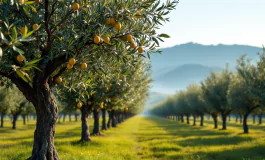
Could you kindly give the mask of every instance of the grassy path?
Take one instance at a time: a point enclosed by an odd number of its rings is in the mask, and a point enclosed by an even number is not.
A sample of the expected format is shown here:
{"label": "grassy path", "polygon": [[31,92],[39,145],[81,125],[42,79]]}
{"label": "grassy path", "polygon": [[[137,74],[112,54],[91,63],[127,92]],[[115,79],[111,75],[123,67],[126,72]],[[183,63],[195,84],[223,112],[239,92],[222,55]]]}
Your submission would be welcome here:
{"label": "grassy path", "polygon": [[[104,132],[105,136],[96,137],[92,136],[92,142],[85,144],[75,144],[80,138],[80,130],[81,122],[69,122],[57,124],[56,129],[56,133],[55,144],[60,156],[62,160],[140,160],[150,160],[154,159],[169,160],[185,159],[190,160],[249,160],[247,159],[260,160],[265,159],[265,126],[250,126],[250,135],[239,134],[242,132],[240,124],[232,123],[228,123],[228,130],[226,131],[212,129],[212,121],[206,121],[205,126],[203,127],[187,125],[155,117],[146,117],[136,116],[124,122],[117,127]],[[35,126],[33,120],[25,126],[22,125],[22,120],[18,122],[17,131],[10,129],[11,125],[8,120],[6,128],[0,128],[0,160],[15,160],[26,159],[30,154],[32,146],[32,139]]]}

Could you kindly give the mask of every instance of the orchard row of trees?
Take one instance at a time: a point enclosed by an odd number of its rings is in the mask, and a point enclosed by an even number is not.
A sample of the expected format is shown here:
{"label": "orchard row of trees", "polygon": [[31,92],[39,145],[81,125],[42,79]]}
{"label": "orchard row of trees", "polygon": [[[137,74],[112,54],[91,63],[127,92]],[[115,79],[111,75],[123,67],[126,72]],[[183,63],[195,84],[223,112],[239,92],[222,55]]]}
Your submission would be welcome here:
{"label": "orchard row of trees", "polygon": [[[166,17],[176,6],[178,0],[162,3],[157,0],[78,0],[74,1],[66,0],[38,0],[34,1],[18,0],[1,0],[0,5],[0,74],[1,82],[6,86],[13,84],[22,92],[26,99],[32,103],[35,109],[37,117],[36,129],[34,133],[34,142],[31,159],[50,160],[59,160],[54,144],[55,124],[57,120],[59,111],[56,96],[60,103],[79,107],[82,113],[82,122],[86,122],[87,115],[91,112],[98,116],[99,108],[103,105],[108,110],[122,110],[128,106],[129,111],[137,110],[139,104],[144,101],[145,88],[146,78],[137,72],[143,72],[141,64],[141,57],[150,57],[150,53],[162,52],[156,48],[163,39],[170,37],[166,34],[158,34],[157,29],[170,19]],[[70,101],[76,105],[70,105]],[[85,124],[82,128],[88,127]],[[103,91],[110,90],[107,93]]]}
{"label": "orchard row of trees", "polygon": [[214,128],[218,128],[218,116],[221,116],[222,122],[222,129],[227,129],[227,116],[233,114],[243,116],[243,127],[244,133],[248,133],[248,129],[247,120],[250,114],[255,115],[259,115],[260,121],[265,110],[265,53],[260,54],[260,60],[255,63],[248,59],[246,59],[246,55],[242,56],[238,61],[237,67],[237,71],[235,72],[230,71],[227,65],[226,69],[219,73],[213,72],[204,80],[202,81],[200,85],[192,84],[185,90],[180,91],[163,102],[155,106],[151,111],[152,114],[160,116],[177,116],[180,121],[184,122],[184,116],[186,116],[187,123],[189,124],[189,117],[193,115],[194,125],[195,125],[197,117],[200,117],[200,125],[203,126],[204,116],[206,114],[210,114],[214,122]]}

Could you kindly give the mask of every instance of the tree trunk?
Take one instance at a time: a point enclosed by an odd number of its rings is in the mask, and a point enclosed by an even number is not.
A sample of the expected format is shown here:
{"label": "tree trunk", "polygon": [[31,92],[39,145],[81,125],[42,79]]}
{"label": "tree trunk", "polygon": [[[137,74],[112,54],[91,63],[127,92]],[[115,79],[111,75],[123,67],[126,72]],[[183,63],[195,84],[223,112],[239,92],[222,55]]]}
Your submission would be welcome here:
{"label": "tree trunk", "polygon": [[108,128],[107,129],[106,118],[106,109],[102,109],[101,112],[102,110],[102,130],[107,130]]}
{"label": "tree trunk", "polygon": [[186,115],[187,124],[190,124],[189,117],[189,115]]}
{"label": "tree trunk", "polygon": [[238,115],[236,115],[236,124],[238,121]]}
{"label": "tree trunk", "polygon": [[222,130],[226,130],[227,128],[226,122],[227,120],[227,114],[223,113],[221,114],[222,118]]}
{"label": "tree trunk", "polygon": [[61,114],[59,114],[58,117],[58,123],[60,123],[61,118]]}
{"label": "tree trunk", "polygon": [[35,96],[36,98],[33,104],[36,110],[37,118],[36,129],[34,133],[34,142],[33,146],[32,155],[29,159],[30,160],[59,160],[58,154],[55,148],[54,143],[55,127],[56,121],[58,117],[58,108],[55,97],[52,90],[47,83],[37,80],[34,85],[35,85],[36,91]]}
{"label": "tree trunk", "polygon": [[242,115],[241,114],[239,115],[240,123],[242,123]]}
{"label": "tree trunk", "polygon": [[81,109],[81,114],[82,128],[81,137],[81,141],[91,141],[89,129],[88,118],[89,113],[88,112],[86,109],[86,107],[84,104]]}
{"label": "tree trunk", "polygon": [[101,135],[99,125],[99,109],[95,109],[93,110],[93,114],[94,122],[93,131],[92,135]]}
{"label": "tree trunk", "polygon": [[214,129],[217,129],[218,127],[218,122],[217,115],[213,114],[211,114],[212,117],[214,121]]}
{"label": "tree trunk", "polygon": [[107,126],[107,128],[110,128],[111,126],[111,119],[112,115],[111,117],[111,111],[108,111],[108,117],[109,115]]}
{"label": "tree trunk", "polygon": [[229,113],[228,118],[229,123],[231,120],[231,115]]}
{"label": "tree trunk", "polygon": [[258,115],[259,121],[259,125],[263,124],[262,123],[262,115],[263,117],[262,113]]}
{"label": "tree trunk", "polygon": [[196,115],[193,115],[193,126],[196,126]]}
{"label": "tree trunk", "polygon": [[3,128],[4,126],[4,113],[1,113],[1,126],[0,127]]}
{"label": "tree trunk", "polygon": [[24,115],[22,115],[23,121],[23,125],[26,125],[26,116]]}
{"label": "tree trunk", "polygon": [[200,119],[200,126],[204,126],[203,121],[204,123],[204,116],[205,115],[201,114]]}
{"label": "tree trunk", "polygon": [[181,122],[184,123],[184,117],[185,116],[181,115]]}
{"label": "tree trunk", "polygon": [[71,113],[69,113],[68,117],[69,115],[69,122],[71,122]]}
{"label": "tree trunk", "polygon": [[255,117],[257,116],[253,115],[252,114],[253,119],[253,123],[254,125],[256,121]]}
{"label": "tree trunk", "polygon": [[247,120],[249,113],[246,113],[243,117],[243,127],[244,133],[248,133],[248,129]]}
{"label": "tree trunk", "polygon": [[75,120],[77,123],[78,119],[78,115],[79,114],[75,113]]}
{"label": "tree trunk", "polygon": [[18,116],[18,114],[13,114],[12,128],[12,129],[16,129],[16,123]]}
{"label": "tree trunk", "polygon": [[63,114],[63,122],[65,122],[66,116],[66,114]]}
{"label": "tree trunk", "polygon": [[112,127],[116,127],[117,125],[116,121],[115,112],[116,111],[112,110],[111,113],[112,111],[111,116]]}

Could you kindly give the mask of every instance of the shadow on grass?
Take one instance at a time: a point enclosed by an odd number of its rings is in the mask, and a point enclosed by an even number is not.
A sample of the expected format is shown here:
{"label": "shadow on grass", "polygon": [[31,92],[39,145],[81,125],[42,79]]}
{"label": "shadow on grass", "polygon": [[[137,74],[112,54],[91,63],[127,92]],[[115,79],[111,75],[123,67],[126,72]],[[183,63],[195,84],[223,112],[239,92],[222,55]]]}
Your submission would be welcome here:
{"label": "shadow on grass", "polygon": [[178,145],[185,147],[186,146],[205,146],[210,145],[208,146],[214,145],[212,146],[219,145],[235,145],[239,144],[243,142],[247,142],[253,140],[253,138],[249,137],[229,137],[207,138],[199,138],[199,137],[195,139],[189,139],[181,141],[177,141]]}
{"label": "shadow on grass", "polygon": [[264,153],[265,147],[264,145],[259,145],[261,146],[257,146],[245,148],[240,148],[229,150],[222,151],[208,152],[198,152],[194,153],[187,158],[185,155],[174,154],[166,157],[166,159],[171,160],[180,160],[187,159],[191,160],[195,159],[210,160],[263,160],[265,156],[265,151]]}
{"label": "shadow on grass", "polygon": [[[169,121],[161,118],[155,117],[146,117],[146,122],[151,122],[151,126],[145,126],[140,129],[139,133],[135,134],[139,142],[148,143],[150,147],[148,147],[150,151],[153,151],[152,156],[156,158],[171,159],[169,160],[185,159],[189,160],[194,159],[219,160],[233,160],[251,158],[265,158],[265,146],[254,146],[250,143],[250,148],[239,148],[241,143],[246,143],[254,140],[254,138],[246,136],[234,135],[233,130],[229,131],[215,130],[206,129],[202,127],[178,123],[175,121]],[[235,145],[236,148],[232,150],[222,151],[213,151],[203,150],[199,152],[195,152],[185,153],[193,147],[208,146],[227,146]],[[235,124],[235,127],[239,127],[241,125]],[[176,145],[176,147],[172,147],[172,143]],[[178,140],[179,136],[182,140]],[[233,149],[230,146],[229,149]],[[169,154],[163,154],[165,153],[171,153]],[[146,157],[143,154],[142,157]],[[183,141],[183,136],[185,138]],[[261,127],[257,128],[260,129]]]}

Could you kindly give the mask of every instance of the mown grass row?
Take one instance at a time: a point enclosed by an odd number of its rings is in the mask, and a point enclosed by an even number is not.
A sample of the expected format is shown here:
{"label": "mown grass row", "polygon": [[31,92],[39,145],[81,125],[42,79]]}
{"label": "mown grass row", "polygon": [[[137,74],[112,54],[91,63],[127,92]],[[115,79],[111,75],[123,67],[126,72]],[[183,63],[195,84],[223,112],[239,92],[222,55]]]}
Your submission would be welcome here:
{"label": "mown grass row", "polygon": [[[92,143],[80,144],[75,144],[80,138],[80,122],[68,122],[57,124],[56,131],[55,144],[61,159],[64,160],[132,160],[142,159],[151,160],[153,159],[170,160],[184,159],[189,160],[197,160],[201,159],[210,160],[244,160],[242,159],[260,160],[265,159],[265,125],[258,126],[250,124],[251,131],[249,135],[242,134],[241,124],[233,122],[235,121],[228,122],[228,130],[213,129],[212,120],[205,120],[205,127],[187,125],[175,121],[154,117],[148,117],[136,116],[127,120],[116,128],[112,128],[104,132],[105,136],[92,136]],[[33,134],[35,124],[33,120],[29,122],[26,126],[22,126],[22,120],[18,120],[18,130],[12,130],[10,122],[6,123],[6,127],[0,129],[0,160],[13,160],[26,159],[30,154],[32,148]],[[90,124],[90,130],[92,130],[92,124]]]}

